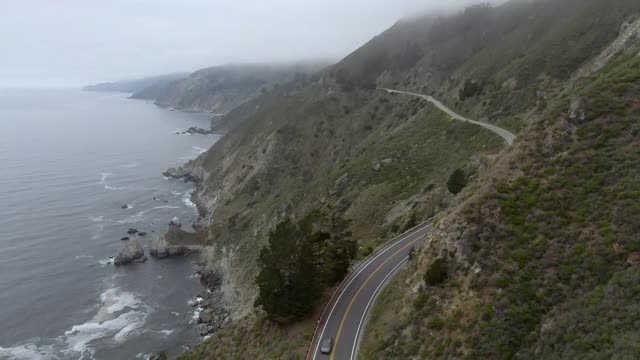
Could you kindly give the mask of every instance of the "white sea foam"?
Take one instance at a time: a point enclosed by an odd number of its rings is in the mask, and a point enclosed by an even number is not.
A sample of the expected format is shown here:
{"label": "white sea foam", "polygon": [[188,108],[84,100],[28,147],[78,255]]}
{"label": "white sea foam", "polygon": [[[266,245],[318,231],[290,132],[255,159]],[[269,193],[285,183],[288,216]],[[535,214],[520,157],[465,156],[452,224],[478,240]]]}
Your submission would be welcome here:
{"label": "white sea foam", "polygon": [[175,206],[167,205],[163,205],[161,206],[157,206],[150,209],[144,210],[139,212],[124,219],[116,221],[118,222],[116,223],[123,224],[129,224],[138,223],[144,220],[145,218],[145,214],[146,214],[154,210],[163,209],[178,209],[181,207]]}
{"label": "white sea foam", "polygon": [[94,222],[102,222],[104,220],[104,216],[100,216],[92,217],[94,216],[89,216],[89,219]]}
{"label": "white sea foam", "polygon": [[106,184],[106,181],[109,176],[113,175],[112,173],[104,172],[101,175],[101,179],[99,183],[99,184],[104,185]]}
{"label": "white sea foam", "polygon": [[137,213],[122,220],[118,220],[117,223],[122,224],[129,224],[136,223],[140,222],[144,220],[144,214],[145,214],[151,210],[145,210]]}
{"label": "white sea foam", "polygon": [[171,334],[175,331],[173,330],[162,330],[158,332],[162,334],[166,336],[172,335]]}
{"label": "white sea foam", "polygon": [[114,340],[118,343],[122,343],[127,340],[128,336],[131,334],[135,334],[139,333],[139,331],[144,325],[144,321],[137,321],[128,325],[122,329],[114,336]]}
{"label": "white sea foam", "polygon": [[110,258],[100,260],[98,263],[103,266],[109,265],[113,264],[114,260],[114,258],[112,257],[108,257]]}
{"label": "white sea foam", "polygon": [[101,179],[99,183],[99,184],[104,186],[105,189],[110,190],[114,190],[114,191],[118,190],[122,190],[124,188],[118,187],[114,187],[107,184],[107,180],[111,175],[112,177],[113,173],[106,172],[102,172],[104,173],[101,173]]}
{"label": "white sea foam", "polygon": [[96,224],[96,233],[92,236],[92,240],[96,240],[100,238],[104,229],[104,225],[100,223]]}
{"label": "white sea foam", "polygon": [[200,274],[196,273],[194,273],[185,277],[188,279],[198,279],[200,278]]}
{"label": "white sea foam", "polygon": [[188,207],[193,208],[191,209],[197,210],[197,206],[196,205],[192,200],[192,192],[193,190],[186,192],[183,196],[182,200],[184,204]]}
{"label": "white sea foam", "polygon": [[200,314],[203,309],[202,307],[196,307],[193,313],[192,319],[190,320],[189,324],[192,324],[198,321],[199,317]]}
{"label": "white sea foam", "polygon": [[182,195],[182,192],[172,191],[171,192],[172,194],[176,196]]}
{"label": "white sea foam", "polygon": [[196,146],[192,147],[192,148],[201,154],[207,151],[207,149],[199,147],[194,147]]}
{"label": "white sea foam", "polygon": [[84,255],[76,255],[75,258],[76,260],[87,259],[91,259],[95,258],[91,255],[87,255],[83,254]]}
{"label": "white sea foam", "polygon": [[10,360],[24,360],[49,359],[53,358],[53,350],[51,346],[38,346],[32,343],[27,344],[14,346],[15,347],[6,348],[0,347],[0,358]]}
{"label": "white sea foam", "polygon": [[123,164],[119,166],[122,168],[134,168],[138,166],[138,164],[137,163],[134,163],[130,164]]}
{"label": "white sea foam", "polygon": [[145,321],[151,310],[149,306],[144,303],[135,295],[117,288],[112,288],[107,290],[100,295],[101,306],[96,314],[88,321],[82,324],[73,326],[70,330],[66,331],[64,338],[68,349],[74,352],[82,355],[89,354],[93,354],[94,350],[88,344],[95,340],[112,336],[115,341],[119,343],[124,342],[130,334],[144,326]]}
{"label": "white sea foam", "polygon": [[112,338],[117,343],[121,343],[127,340],[129,336],[138,332],[142,329],[152,309],[133,294],[116,288],[112,288],[107,290],[100,295],[101,305],[96,314],[86,322],[72,327],[62,335],[56,338],[46,340],[53,345],[34,345],[42,339],[33,339],[32,343],[20,344],[10,348],[0,348],[0,358],[14,360],[68,358],[94,359],[95,349],[90,345],[94,341],[105,338]]}
{"label": "white sea foam", "polygon": [[132,293],[120,291],[118,288],[113,288],[106,291],[99,296],[103,305],[100,310],[98,314],[103,317],[123,310],[128,307],[133,308],[137,307],[140,303],[138,299]]}

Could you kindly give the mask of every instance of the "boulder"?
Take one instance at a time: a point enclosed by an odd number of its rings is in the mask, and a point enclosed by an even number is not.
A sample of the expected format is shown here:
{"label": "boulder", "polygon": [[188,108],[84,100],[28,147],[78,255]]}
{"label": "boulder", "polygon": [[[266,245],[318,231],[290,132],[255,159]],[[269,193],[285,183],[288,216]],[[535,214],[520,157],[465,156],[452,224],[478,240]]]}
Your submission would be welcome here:
{"label": "boulder", "polygon": [[142,237],[146,235],[148,233],[144,232],[138,232],[137,235]]}
{"label": "boulder", "polygon": [[114,258],[114,266],[123,265],[135,262],[137,263],[141,263],[147,260],[143,249],[139,243],[135,240],[130,240],[127,244]]}
{"label": "boulder", "polygon": [[586,111],[587,99],[581,98],[572,102],[570,106],[569,113],[569,117],[573,123],[582,123],[587,119]]}
{"label": "boulder", "polygon": [[127,241],[131,239],[128,237],[123,237],[119,240],[123,241]]}
{"label": "boulder", "polygon": [[214,320],[213,315],[210,311],[206,310],[208,311],[202,311],[199,315],[198,323],[210,323]]}
{"label": "boulder", "polygon": [[130,228],[127,232],[127,234],[132,235],[134,235],[138,233],[139,232],[138,230],[134,228]]}

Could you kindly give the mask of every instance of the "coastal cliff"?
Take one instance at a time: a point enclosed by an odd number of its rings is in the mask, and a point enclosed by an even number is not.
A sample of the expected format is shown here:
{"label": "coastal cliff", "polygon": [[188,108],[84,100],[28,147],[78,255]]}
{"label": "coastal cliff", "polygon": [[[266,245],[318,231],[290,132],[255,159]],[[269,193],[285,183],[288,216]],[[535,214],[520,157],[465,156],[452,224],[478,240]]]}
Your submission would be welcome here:
{"label": "coastal cliff", "polygon": [[135,93],[131,97],[135,99],[142,99],[153,100],[157,105],[185,111],[203,111],[218,114],[225,114],[242,104],[280,85],[291,81],[300,76],[318,71],[328,64],[321,62],[295,64],[253,65],[224,65],[198,70],[183,78],[169,83],[154,84]]}
{"label": "coastal cliff", "polygon": [[[401,21],[329,69],[248,101],[217,121],[231,125],[228,134],[211,149],[175,173],[198,180],[198,197],[207,213],[202,222],[207,244],[201,255],[208,268],[220,275],[219,288],[234,322],[213,339],[183,357],[210,358],[231,354],[252,358],[271,350],[280,358],[303,358],[305,337],[265,323],[262,311],[254,307],[260,250],[266,245],[269,232],[285,219],[299,219],[316,209],[347,220],[362,258],[380,244],[425,219],[439,215],[434,231],[422,240],[415,261],[380,299],[362,350],[371,357],[398,358],[426,357],[517,358],[519,354],[553,353],[552,338],[571,325],[566,319],[578,317],[574,304],[602,298],[602,288],[617,289],[636,275],[625,267],[637,265],[637,252],[629,226],[611,217],[613,211],[630,220],[637,209],[627,206],[637,184],[628,166],[622,183],[614,175],[615,163],[589,149],[601,149],[634,165],[638,155],[627,150],[635,144],[637,109],[638,50],[633,39],[640,6],[636,1],[623,0],[614,5],[604,0],[509,1],[499,6],[475,5],[454,16],[439,18],[426,16]],[[424,100],[380,91],[382,87],[430,95],[468,117],[504,127],[520,137],[511,148],[487,130],[453,119]],[[612,213],[602,214],[606,223],[588,215],[604,207],[605,198],[616,202]],[[227,340],[240,334],[248,339],[244,347],[230,349]],[[437,282],[425,275],[435,266],[443,276]],[[550,277],[554,284],[572,284],[571,290],[549,285]],[[575,336],[557,343],[578,345]],[[573,211],[552,200],[559,195]],[[313,329],[315,317],[299,325]],[[631,291],[620,298],[620,303],[629,304]],[[579,200],[563,186],[584,195]],[[588,175],[597,170],[601,177],[589,180]],[[591,306],[587,311],[594,317],[598,310]],[[618,344],[607,340],[608,350]],[[589,250],[592,245],[603,252]]]}

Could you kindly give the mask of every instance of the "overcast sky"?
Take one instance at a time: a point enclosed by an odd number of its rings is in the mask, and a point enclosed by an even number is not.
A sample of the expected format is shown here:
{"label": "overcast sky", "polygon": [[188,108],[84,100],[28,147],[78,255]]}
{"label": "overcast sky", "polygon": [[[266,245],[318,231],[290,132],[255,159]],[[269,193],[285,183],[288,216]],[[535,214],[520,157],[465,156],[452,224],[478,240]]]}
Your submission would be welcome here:
{"label": "overcast sky", "polygon": [[461,6],[478,0],[185,0],[1,0],[0,6],[0,84],[74,85],[178,71],[190,71],[207,66],[235,62],[288,61],[321,57],[335,59],[341,58],[390,26],[399,18],[421,12]]}

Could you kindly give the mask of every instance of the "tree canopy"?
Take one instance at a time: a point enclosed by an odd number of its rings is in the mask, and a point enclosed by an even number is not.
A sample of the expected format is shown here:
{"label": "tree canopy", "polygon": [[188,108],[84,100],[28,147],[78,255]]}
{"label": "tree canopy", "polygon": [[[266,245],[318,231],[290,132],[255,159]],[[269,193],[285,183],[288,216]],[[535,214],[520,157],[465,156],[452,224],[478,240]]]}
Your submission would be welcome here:
{"label": "tree canopy", "polygon": [[318,211],[313,211],[297,222],[287,219],[278,224],[269,234],[269,244],[261,251],[259,259],[261,270],[256,279],[259,290],[259,295],[255,306],[261,306],[271,320],[280,323],[289,323],[300,319],[312,311],[319,301],[326,287],[342,279],[347,273],[350,263],[357,251],[357,245],[347,230],[347,222],[340,218],[332,217]]}

